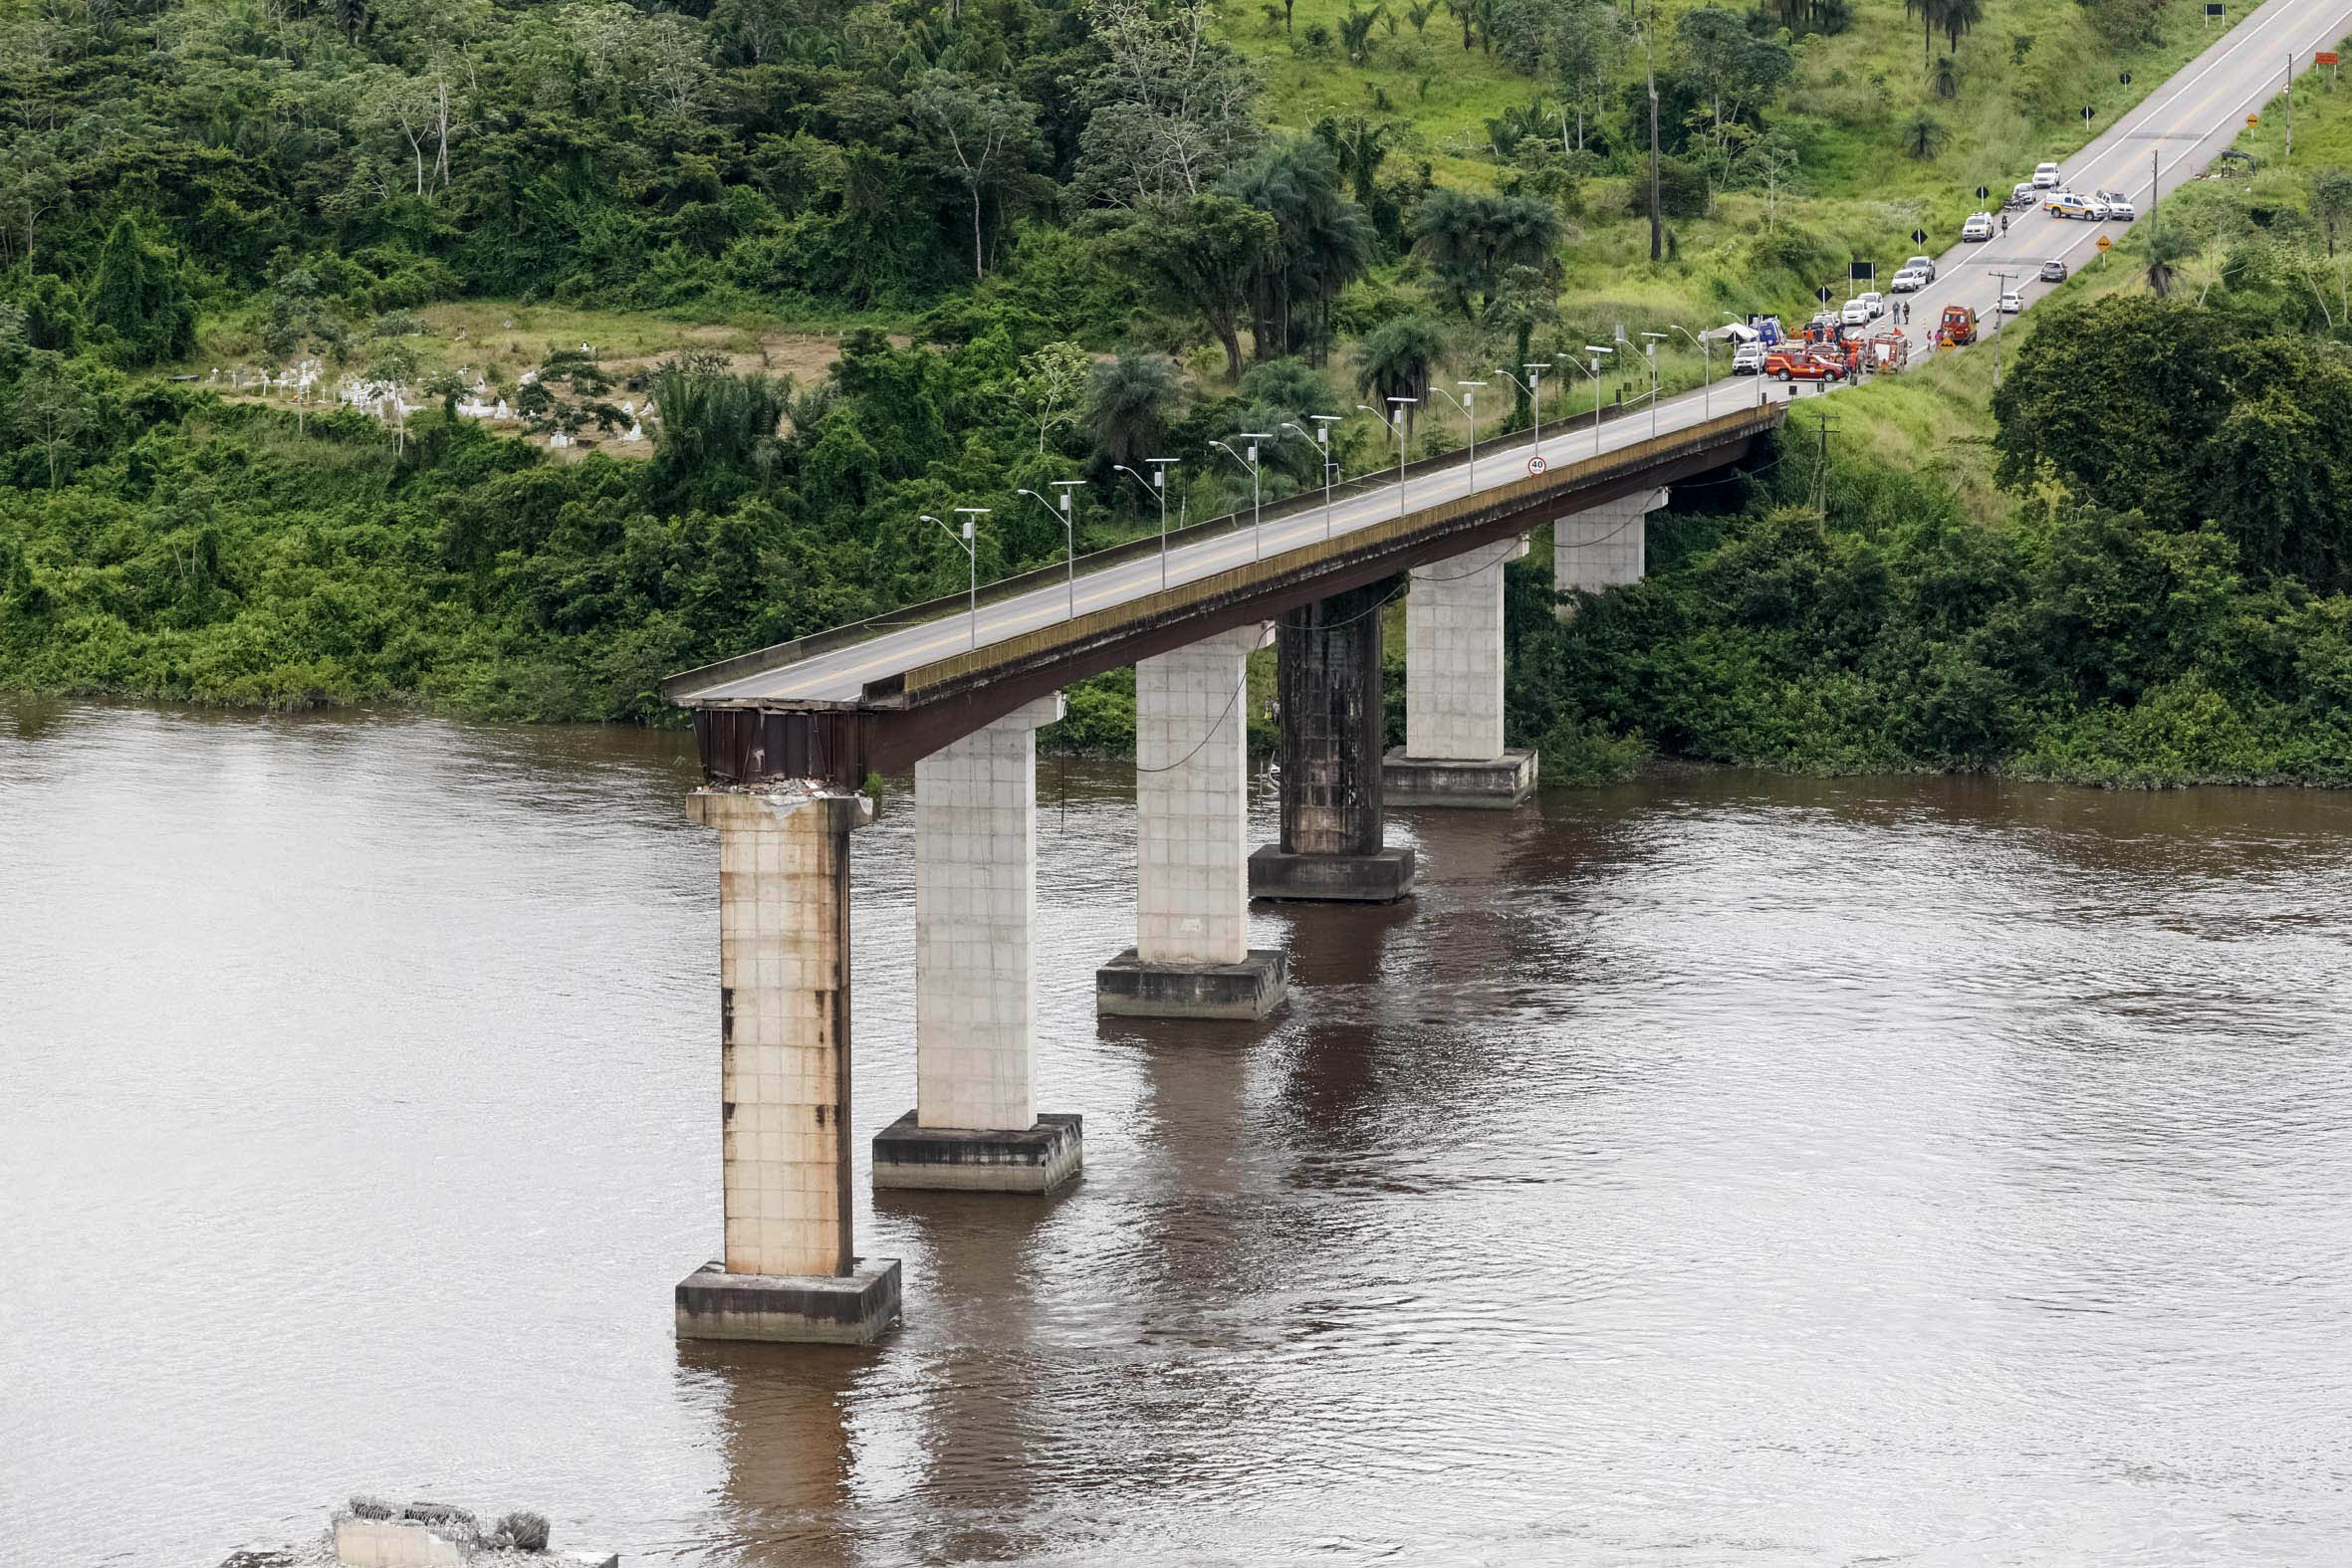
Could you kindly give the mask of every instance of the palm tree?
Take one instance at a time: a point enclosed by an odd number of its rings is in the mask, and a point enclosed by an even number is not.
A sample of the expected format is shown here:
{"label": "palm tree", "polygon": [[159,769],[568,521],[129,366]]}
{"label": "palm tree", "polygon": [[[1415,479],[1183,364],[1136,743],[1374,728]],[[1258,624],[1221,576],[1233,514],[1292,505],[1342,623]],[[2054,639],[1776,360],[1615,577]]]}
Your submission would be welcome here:
{"label": "palm tree", "polygon": [[1290,354],[1301,336],[1293,309],[1326,324],[1330,298],[1369,267],[1372,251],[1372,227],[1364,212],[1342,195],[1339,162],[1324,140],[1282,137],[1269,143],[1248,163],[1222,180],[1217,189],[1273,216],[1277,226],[1276,240],[1251,267],[1247,286],[1251,301],[1256,357],[1260,362]]}
{"label": "palm tree", "polygon": [[1922,110],[1913,115],[1901,126],[1902,146],[1911,157],[1924,160],[1934,157],[1941,150],[1946,138],[1946,130],[1941,121]]}
{"label": "palm tree", "polygon": [[1939,0],[1940,22],[1950,41],[1951,49],[1956,53],[1961,37],[1983,19],[1982,0]]}
{"label": "palm tree", "polygon": [[1931,86],[1937,97],[1947,100],[1956,99],[1959,86],[1959,74],[1957,61],[1951,54],[1937,56],[1931,76]]}
{"label": "palm tree", "polygon": [[2152,230],[2148,240],[2146,277],[2151,289],[2159,298],[2168,297],[2179,263],[2187,258],[2194,249],[2186,232],[2177,223]]}
{"label": "palm tree", "polygon": [[1932,43],[1934,32],[1942,21],[1948,0],[1905,0],[1906,16],[1916,16],[1923,22],[1923,70],[1928,69],[1932,62]]}
{"label": "palm tree", "polygon": [[1113,359],[1095,363],[1090,373],[1083,423],[1094,444],[1114,462],[1133,466],[1163,445],[1182,390],[1175,366],[1165,355],[1126,350]]}
{"label": "palm tree", "polygon": [[1360,342],[1356,384],[1358,392],[1372,394],[1384,401],[1391,396],[1417,399],[1405,405],[1406,436],[1409,445],[1419,401],[1427,399],[1433,371],[1443,354],[1446,339],[1436,324],[1422,317],[1409,316],[1393,319],[1372,330]]}

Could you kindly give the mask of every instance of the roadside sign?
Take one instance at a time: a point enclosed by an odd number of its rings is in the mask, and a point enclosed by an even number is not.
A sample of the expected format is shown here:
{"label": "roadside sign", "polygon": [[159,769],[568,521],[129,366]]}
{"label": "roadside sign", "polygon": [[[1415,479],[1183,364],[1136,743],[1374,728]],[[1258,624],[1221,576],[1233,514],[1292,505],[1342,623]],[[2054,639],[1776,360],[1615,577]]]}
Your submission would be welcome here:
{"label": "roadside sign", "polygon": [[1976,190],[1976,196],[1981,201],[1989,200],[1990,192],[1989,187],[1981,184]]}
{"label": "roadside sign", "polygon": [[2106,234],[2102,233],[2097,237],[2096,244],[2097,249],[2103,254],[2110,249],[2112,241]]}
{"label": "roadside sign", "polygon": [[2094,112],[2092,107],[2086,105],[2081,112],[2083,119],[2086,125],[2090,124],[2093,118]]}
{"label": "roadside sign", "polygon": [[1924,229],[1915,229],[1912,236],[1914,243],[1924,245],[1929,237]]}
{"label": "roadside sign", "polygon": [[1540,476],[1547,470],[1547,464],[1544,458],[1539,455],[1531,455],[1528,461],[1528,470],[1530,476]]}
{"label": "roadside sign", "polygon": [[2205,26],[2208,31],[2214,20],[2225,16],[2225,5],[2218,3],[2214,3],[2209,2],[2204,6]]}
{"label": "roadside sign", "polygon": [[2259,122],[2259,117],[2258,113],[2247,113],[2245,120],[2245,124],[2249,127],[2257,126]]}
{"label": "roadside sign", "polygon": [[1825,306],[1833,298],[1833,291],[1827,284],[1817,287],[1816,296]]}
{"label": "roadside sign", "polygon": [[2119,79],[2120,85],[2129,86],[2133,80],[2130,73],[2127,71],[2120,74]]}
{"label": "roadside sign", "polygon": [[2339,62],[2338,52],[2332,51],[2317,51],[2314,56],[2315,64],[2333,67],[2337,66]]}
{"label": "roadside sign", "polygon": [[2205,7],[2205,13],[2208,18],[2219,18],[2226,15],[2226,5],[2219,3],[2208,3]]}
{"label": "roadside sign", "polygon": [[1875,262],[1856,259],[1850,262],[1849,271],[1849,279],[1856,281],[1873,281],[1875,277]]}

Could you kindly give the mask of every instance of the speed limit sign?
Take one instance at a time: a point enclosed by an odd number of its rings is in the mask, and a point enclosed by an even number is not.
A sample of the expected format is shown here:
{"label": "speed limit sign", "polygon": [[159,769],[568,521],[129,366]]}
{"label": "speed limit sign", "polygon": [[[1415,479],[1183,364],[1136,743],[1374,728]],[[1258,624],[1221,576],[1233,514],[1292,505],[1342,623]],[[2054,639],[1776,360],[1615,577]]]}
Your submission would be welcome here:
{"label": "speed limit sign", "polygon": [[1530,476],[1539,476],[1545,472],[1547,468],[1546,460],[1541,455],[1531,455],[1528,461],[1528,470]]}

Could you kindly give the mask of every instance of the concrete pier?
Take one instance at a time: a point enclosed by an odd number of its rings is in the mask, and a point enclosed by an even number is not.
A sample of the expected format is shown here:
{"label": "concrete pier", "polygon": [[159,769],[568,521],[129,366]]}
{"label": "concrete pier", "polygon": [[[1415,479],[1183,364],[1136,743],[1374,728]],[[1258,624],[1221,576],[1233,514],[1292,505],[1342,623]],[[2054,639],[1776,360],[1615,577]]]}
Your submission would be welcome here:
{"label": "concrete pier", "polygon": [[1413,881],[1414,852],[1385,846],[1381,778],[1384,722],[1381,657],[1381,616],[1387,584],[1374,582],[1286,612],[1279,625],[1282,791],[1282,841],[1256,850],[1249,863],[1251,897],[1282,900],[1390,902],[1408,895]]}
{"label": "concrete pier", "polygon": [[703,790],[690,796],[689,815],[719,832],[721,1120],[724,1200],[724,1256],[689,1275],[675,1291],[676,1330],[681,1337],[866,1343],[900,1318],[900,1268],[896,1259],[859,1259],[853,1251],[846,1125],[850,1114],[849,833],[873,819],[871,803],[864,795],[780,786],[762,792]]}
{"label": "concrete pier", "polygon": [[1136,943],[1097,972],[1097,1011],[1109,1015],[1262,1018],[1288,996],[1288,958],[1280,951],[1248,948],[1249,863],[1247,841],[1247,658],[1270,639],[1271,622],[1227,632],[1136,664],[1138,858]]}
{"label": "concrete pier", "polygon": [[1057,692],[971,733],[916,763],[915,802],[916,1011],[917,1107],[873,1139],[873,1182],[876,1187],[1046,1192],[1076,1174],[1081,1162],[1081,1126],[1077,1116],[1040,1117],[1036,1105],[1036,730],[1062,717],[1064,702]]}
{"label": "concrete pier", "polygon": [[[1553,567],[1555,592],[1594,591],[1643,579],[1646,567],[1646,515],[1667,505],[1668,495],[1665,489],[1650,489],[1559,519],[1553,523]],[[1572,604],[1561,604],[1555,612],[1563,619],[1573,613]]]}
{"label": "concrete pier", "polygon": [[1386,754],[1382,792],[1391,804],[1509,808],[1523,802],[1536,781],[1536,758],[1530,750],[1507,751],[1504,744],[1505,565],[1529,553],[1525,537],[1483,546],[1433,565],[1413,568],[1407,602],[1407,744]]}

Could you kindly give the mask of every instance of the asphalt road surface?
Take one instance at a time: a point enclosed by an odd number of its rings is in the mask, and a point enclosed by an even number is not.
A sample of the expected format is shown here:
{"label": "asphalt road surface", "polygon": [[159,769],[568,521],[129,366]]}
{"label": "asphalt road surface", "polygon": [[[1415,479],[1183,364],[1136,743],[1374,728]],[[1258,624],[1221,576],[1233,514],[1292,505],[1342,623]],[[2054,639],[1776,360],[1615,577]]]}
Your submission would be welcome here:
{"label": "asphalt road surface", "polygon": [[[2297,76],[2311,67],[2311,55],[2352,32],[2352,0],[2268,0],[2088,145],[2060,163],[2064,187],[2121,190],[2139,209],[2138,224],[2161,218],[2160,198],[2203,172],[2243,127],[2245,118],[2283,90],[2290,60]],[[1337,500],[1325,515],[1320,509],[1082,575],[1075,581],[1074,613],[1082,614],[1378,521],[1526,476],[1534,450],[1554,467],[1754,405],[1761,397],[1817,396],[1752,377],[1723,377],[1707,389],[1661,401],[1653,410],[1600,425],[1544,425],[1538,449],[1526,434],[1478,452],[1476,462]],[[1012,637],[1071,615],[1072,595],[1063,583],[979,607],[978,613],[923,622],[768,672],[714,683],[684,700],[854,701],[869,681],[972,647]],[[1930,351],[1936,324],[1947,304],[1974,305],[1989,336],[1996,331],[1995,303],[2002,287],[2020,287],[2027,309],[2051,287],[2035,280],[2041,262],[2055,258],[2075,270],[2096,260],[2099,234],[2119,238],[2128,225],[2053,218],[2036,208],[2011,218],[2010,232],[1987,242],[1958,244],[1940,255],[1936,282],[1905,299],[1914,311],[1907,333],[1915,355]],[[1978,181],[1994,190],[1993,207],[2031,169],[1985,169]],[[1184,461],[1239,467],[1239,460],[1215,449]],[[1487,375],[1492,400],[1509,388],[1499,375]]]}

